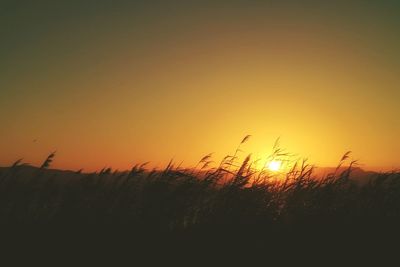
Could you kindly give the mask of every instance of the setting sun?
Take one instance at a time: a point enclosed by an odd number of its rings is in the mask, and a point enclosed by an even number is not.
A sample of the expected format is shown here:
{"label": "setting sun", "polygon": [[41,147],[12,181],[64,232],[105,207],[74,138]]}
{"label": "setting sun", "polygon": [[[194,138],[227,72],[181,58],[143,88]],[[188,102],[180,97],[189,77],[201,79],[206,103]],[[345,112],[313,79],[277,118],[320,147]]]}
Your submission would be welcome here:
{"label": "setting sun", "polygon": [[273,160],[274,161],[270,161],[267,166],[270,171],[274,171],[275,172],[280,170],[281,168],[281,161]]}

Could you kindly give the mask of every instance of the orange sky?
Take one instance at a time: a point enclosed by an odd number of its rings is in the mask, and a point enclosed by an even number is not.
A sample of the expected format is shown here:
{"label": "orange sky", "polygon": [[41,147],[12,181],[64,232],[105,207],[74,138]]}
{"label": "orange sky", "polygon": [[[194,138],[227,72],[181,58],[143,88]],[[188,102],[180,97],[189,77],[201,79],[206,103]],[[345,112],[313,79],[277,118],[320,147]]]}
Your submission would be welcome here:
{"label": "orange sky", "polygon": [[163,166],[172,158],[187,166],[194,165],[205,153],[214,152],[216,161],[232,151],[246,134],[254,135],[243,148],[261,157],[268,155],[276,138],[281,137],[281,146],[321,166],[331,166],[336,164],[344,152],[351,150],[365,169],[385,169],[400,168],[400,127],[398,103],[400,96],[400,53],[399,20],[391,5],[369,6],[346,5],[333,6],[266,5],[256,2],[252,5],[241,3],[230,6],[208,3],[203,5],[158,5],[154,6],[122,4],[112,8],[104,1],[93,9],[75,2],[68,6],[9,6],[5,16],[0,16],[4,41],[0,46],[0,105],[2,125],[0,135],[0,165],[7,165],[19,158],[38,165],[51,151],[58,150],[53,167],[57,168],[94,170],[107,166],[125,170],[137,162],[151,161],[154,165]]}

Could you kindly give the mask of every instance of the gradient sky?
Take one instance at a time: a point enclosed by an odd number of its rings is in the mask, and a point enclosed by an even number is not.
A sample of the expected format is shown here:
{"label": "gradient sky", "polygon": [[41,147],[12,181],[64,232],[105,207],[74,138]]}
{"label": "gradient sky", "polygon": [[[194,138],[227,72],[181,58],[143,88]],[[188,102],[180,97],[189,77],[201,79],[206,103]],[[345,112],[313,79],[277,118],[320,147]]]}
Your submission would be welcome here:
{"label": "gradient sky", "polygon": [[152,161],[154,165],[162,166],[172,158],[187,165],[193,164],[205,154],[214,151],[216,160],[233,151],[245,134],[254,135],[243,149],[261,156],[268,155],[276,138],[280,136],[283,147],[321,166],[335,165],[343,153],[351,149],[366,169],[383,169],[400,168],[400,6],[398,1],[108,1],[30,1],[0,0],[0,165],[8,165],[20,157],[31,164],[39,164],[51,151],[58,150],[53,167],[90,170],[110,166],[125,170],[136,162]]}

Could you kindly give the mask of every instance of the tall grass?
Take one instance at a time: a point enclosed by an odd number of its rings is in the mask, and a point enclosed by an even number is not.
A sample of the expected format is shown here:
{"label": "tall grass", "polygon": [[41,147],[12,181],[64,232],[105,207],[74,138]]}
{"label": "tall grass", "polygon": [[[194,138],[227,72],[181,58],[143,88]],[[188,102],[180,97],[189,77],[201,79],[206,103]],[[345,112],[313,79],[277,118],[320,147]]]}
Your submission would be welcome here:
{"label": "tall grass", "polygon": [[[129,171],[121,172],[106,168],[94,173],[70,172],[66,173],[49,170],[56,153],[51,153],[39,168],[28,167],[18,160],[8,168],[2,168],[0,175],[0,219],[2,223],[10,224],[21,223],[38,223],[72,225],[125,225],[138,231],[149,230],[172,232],[234,229],[244,231],[257,229],[262,232],[273,232],[284,227],[314,226],[335,227],[349,222],[358,224],[400,221],[400,172],[380,173],[363,185],[356,184],[351,177],[356,161],[350,161],[350,152],[345,153],[334,172],[318,179],[313,175],[314,167],[305,160],[295,163],[284,173],[274,174],[264,168],[255,168],[257,159],[252,159],[251,155],[246,156],[243,161],[238,162],[238,155],[241,145],[247,141],[250,136],[245,136],[233,154],[226,157],[215,167],[209,167],[214,161],[211,154],[205,155],[194,168],[182,168],[171,161],[164,170],[146,170],[147,163],[137,164]],[[284,159],[290,155],[276,145],[268,160],[277,158]]]}

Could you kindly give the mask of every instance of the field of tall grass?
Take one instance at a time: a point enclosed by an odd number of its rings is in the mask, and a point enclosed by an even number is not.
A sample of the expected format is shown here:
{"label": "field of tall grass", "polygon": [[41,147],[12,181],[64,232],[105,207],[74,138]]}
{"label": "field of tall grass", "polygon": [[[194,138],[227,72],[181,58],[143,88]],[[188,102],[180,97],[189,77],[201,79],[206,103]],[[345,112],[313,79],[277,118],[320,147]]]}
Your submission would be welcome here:
{"label": "field of tall grass", "polygon": [[[193,168],[183,168],[171,162],[163,169],[147,169],[147,163],[134,165],[130,171],[114,171],[108,167],[97,172],[87,173],[81,171],[62,171],[50,169],[56,155],[52,152],[39,167],[33,167],[18,160],[12,166],[0,168],[0,229],[3,239],[7,235],[13,240],[19,240],[16,245],[18,249],[29,240],[28,252],[42,240],[47,240],[47,248],[54,249],[53,245],[62,240],[62,245],[69,244],[66,249],[81,247],[81,251],[95,250],[95,258],[99,252],[108,253],[117,246],[119,252],[133,253],[133,246],[150,251],[166,251],[183,255],[197,255],[207,247],[209,255],[231,255],[248,250],[271,256],[277,252],[285,254],[295,251],[307,256],[310,249],[317,250],[321,253],[330,253],[341,247],[342,252],[335,254],[336,259],[363,245],[368,249],[372,243],[376,248],[386,244],[391,236],[395,238],[400,220],[400,172],[373,173],[367,177],[353,177],[357,162],[350,159],[350,152],[345,153],[335,169],[323,176],[314,175],[314,167],[305,161],[292,161],[291,156],[276,143],[271,154],[260,164],[260,159],[252,159],[251,155],[239,157],[243,152],[240,147],[249,139],[247,135],[232,154],[213,164],[212,154],[204,155]],[[280,172],[272,172],[266,163],[278,159],[284,167]],[[257,246],[257,241],[268,245],[268,250],[263,246]],[[153,242],[160,237],[166,237],[163,242]],[[172,244],[179,244],[179,250]]]}
{"label": "field of tall grass", "polygon": [[[359,226],[400,222],[400,172],[378,173],[360,185],[352,179],[353,161],[349,162],[349,152],[344,155],[335,171],[317,179],[313,174],[313,167],[304,161],[292,164],[285,173],[273,173],[265,168],[253,168],[256,164],[248,154],[241,162],[237,161],[241,146],[250,136],[245,136],[234,154],[226,157],[214,168],[207,167],[211,161],[212,154],[204,156],[195,167],[184,169],[171,163],[163,170],[146,170],[146,163],[135,165],[130,171],[120,172],[105,168],[98,172],[90,173],[57,171],[49,169],[56,154],[51,153],[39,167],[27,166],[19,160],[9,167],[0,169],[0,221],[4,224],[91,225],[119,225],[142,231],[152,231],[177,233],[203,231],[240,231],[244,233],[250,231],[277,233],[281,230],[305,227],[322,230],[326,227],[339,227],[347,225]],[[282,160],[289,155],[275,145],[269,160],[278,158]]]}

